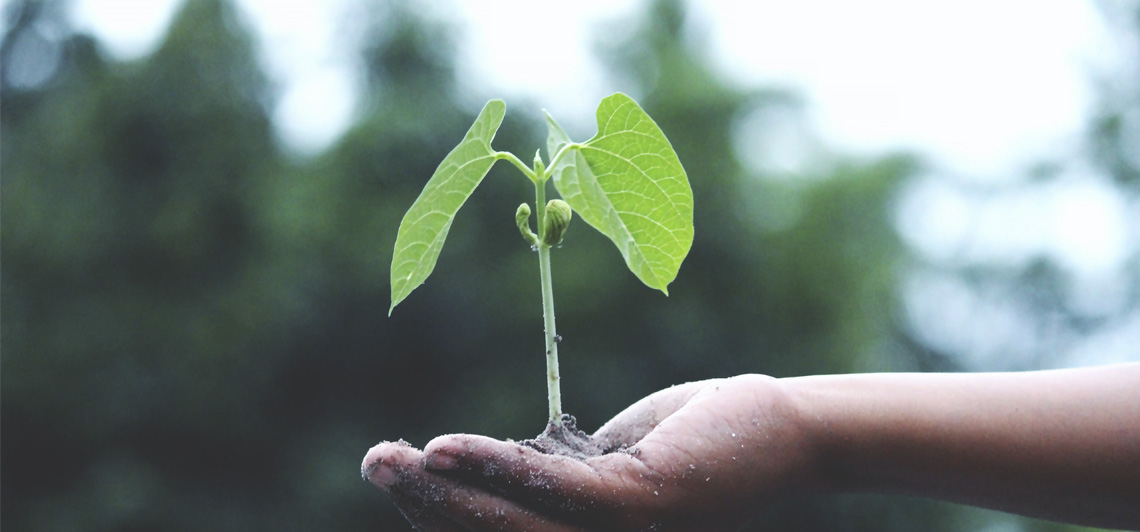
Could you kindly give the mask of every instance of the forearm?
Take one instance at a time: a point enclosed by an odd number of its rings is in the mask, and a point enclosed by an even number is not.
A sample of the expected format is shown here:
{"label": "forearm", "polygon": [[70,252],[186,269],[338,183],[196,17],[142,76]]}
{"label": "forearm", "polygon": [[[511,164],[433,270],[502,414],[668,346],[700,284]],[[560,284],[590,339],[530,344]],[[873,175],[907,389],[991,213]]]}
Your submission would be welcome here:
{"label": "forearm", "polygon": [[1110,367],[1037,372],[974,374],[871,374],[796,378],[783,381],[803,411],[805,422],[819,447],[824,473],[830,489],[919,495],[1051,519],[1108,527],[1140,528],[1140,363]]}

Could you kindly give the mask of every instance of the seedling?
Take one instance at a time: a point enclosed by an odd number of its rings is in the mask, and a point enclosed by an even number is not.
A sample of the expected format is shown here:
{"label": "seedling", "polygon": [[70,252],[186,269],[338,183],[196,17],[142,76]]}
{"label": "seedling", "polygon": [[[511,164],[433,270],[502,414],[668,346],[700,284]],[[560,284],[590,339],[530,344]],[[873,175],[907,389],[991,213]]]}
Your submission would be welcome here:
{"label": "seedling", "polygon": [[[531,206],[523,202],[516,212],[516,223],[525,241],[538,253],[543,305],[548,376],[549,430],[562,427],[558,347],[551,275],[550,250],[561,243],[575,210],[584,221],[608,237],[622,254],[629,269],[645,284],[668,295],[667,286],[674,280],[693,240],[693,198],[687,176],[672,146],[658,126],[632,98],[618,92],[602,100],[597,111],[598,134],[584,143],[574,143],[548,113],[547,166],[537,150],[531,168],[512,153],[493,150],[491,143],[505,115],[505,102],[493,99],[487,103],[461,142],[446,156],[402,220],[396,240],[391,269],[391,305],[389,313],[431,274],[456,213],[498,160],[506,160],[516,167],[534,184],[538,234],[530,229]],[[562,199],[546,200],[546,183],[551,177]]]}

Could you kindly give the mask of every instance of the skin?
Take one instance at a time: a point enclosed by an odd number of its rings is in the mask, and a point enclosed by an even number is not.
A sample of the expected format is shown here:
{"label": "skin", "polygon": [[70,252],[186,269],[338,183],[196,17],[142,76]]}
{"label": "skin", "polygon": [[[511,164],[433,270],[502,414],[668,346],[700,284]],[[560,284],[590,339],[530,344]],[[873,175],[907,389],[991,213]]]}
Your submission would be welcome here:
{"label": "skin", "polygon": [[1111,528],[1140,529],[1140,363],[1094,368],[1016,373],[948,374],[864,374],[781,379],[752,375],[690,383],[658,391],[624,410],[594,434],[608,445],[625,445],[627,450],[581,461],[542,454],[530,448],[477,435],[449,435],[436,438],[421,451],[403,443],[382,442],[367,453],[362,470],[364,477],[388,493],[417,531],[737,530],[779,498],[845,492],[897,493],[928,497],[1078,524]]}

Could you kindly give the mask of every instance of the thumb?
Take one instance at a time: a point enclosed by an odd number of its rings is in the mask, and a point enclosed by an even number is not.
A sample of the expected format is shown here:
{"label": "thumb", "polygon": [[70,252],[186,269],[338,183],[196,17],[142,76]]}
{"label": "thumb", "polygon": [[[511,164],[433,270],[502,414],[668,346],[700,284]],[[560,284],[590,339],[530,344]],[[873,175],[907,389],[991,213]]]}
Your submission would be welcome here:
{"label": "thumb", "polygon": [[594,437],[603,446],[609,448],[628,448],[639,442],[663,421],[690,401],[696,393],[716,380],[706,380],[677,385],[656,392],[638,401],[615,416],[595,432]]}

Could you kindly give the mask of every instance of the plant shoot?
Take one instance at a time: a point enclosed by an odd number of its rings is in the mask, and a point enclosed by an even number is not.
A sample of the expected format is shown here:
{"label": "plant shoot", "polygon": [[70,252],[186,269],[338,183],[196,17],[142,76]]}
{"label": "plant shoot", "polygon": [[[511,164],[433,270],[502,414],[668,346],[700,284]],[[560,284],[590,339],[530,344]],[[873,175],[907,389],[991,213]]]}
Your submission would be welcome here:
{"label": "plant shoot", "polygon": [[[561,243],[574,214],[612,240],[632,273],[648,286],[666,293],[691,247],[693,236],[693,197],[685,171],[664,133],[635,101],[619,92],[602,100],[597,111],[598,134],[583,143],[573,142],[548,113],[547,165],[538,151],[530,168],[512,153],[493,150],[491,143],[505,115],[506,106],[502,100],[488,101],[461,142],[445,157],[400,223],[391,265],[391,305],[389,313],[431,274],[456,213],[498,160],[507,160],[535,185],[535,205],[521,204],[514,215],[521,236],[538,255],[545,327],[550,427],[558,429],[562,422],[558,361],[558,335],[556,331],[550,263],[550,250]],[[546,200],[546,182],[552,178],[561,199]],[[529,223],[532,212],[536,215],[538,233],[533,232]]]}

